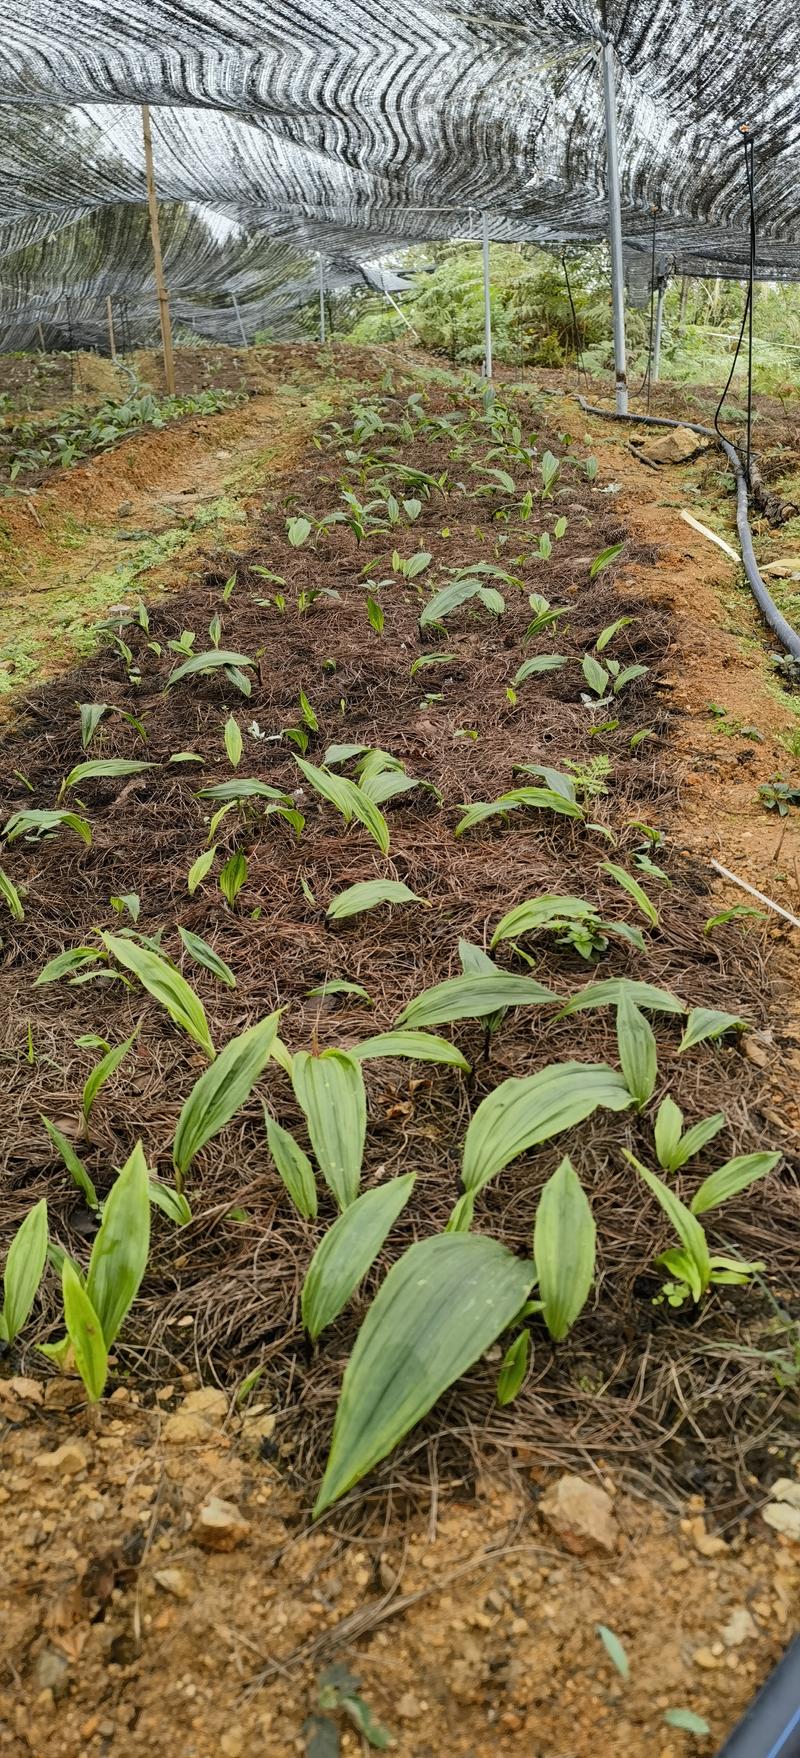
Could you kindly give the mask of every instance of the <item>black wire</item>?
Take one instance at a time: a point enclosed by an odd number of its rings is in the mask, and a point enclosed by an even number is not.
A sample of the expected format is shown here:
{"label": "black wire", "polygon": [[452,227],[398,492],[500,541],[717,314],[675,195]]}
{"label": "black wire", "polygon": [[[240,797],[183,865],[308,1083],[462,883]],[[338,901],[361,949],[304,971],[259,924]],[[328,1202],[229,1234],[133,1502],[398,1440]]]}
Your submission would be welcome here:
{"label": "black wire", "polygon": [[561,263],[564,275],[571,313],[574,342],[578,384],[580,385],[582,372],[587,389],[589,389],[589,378],[585,367],[582,363],[577,317],[568,270],[566,253],[561,256]]}
{"label": "black wire", "polygon": [[720,414],[728,394],[740,353],[746,325],[750,317],[750,340],[748,378],[747,455],[746,472],[749,482],[752,391],[752,312],[755,259],[755,215],[753,181],[753,142],[746,131],[743,138],[745,169],[747,179],[750,210],[750,241],[748,287],[739,334],[729,374],[714,415],[714,427],[720,438],[724,438],[719,423]]}

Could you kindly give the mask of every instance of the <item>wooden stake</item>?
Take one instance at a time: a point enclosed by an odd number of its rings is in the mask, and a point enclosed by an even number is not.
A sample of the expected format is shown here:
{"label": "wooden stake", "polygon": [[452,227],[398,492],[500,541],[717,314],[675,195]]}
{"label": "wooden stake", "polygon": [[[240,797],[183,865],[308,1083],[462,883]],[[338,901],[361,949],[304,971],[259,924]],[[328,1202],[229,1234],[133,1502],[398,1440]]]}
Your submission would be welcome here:
{"label": "wooden stake", "polygon": [[110,355],[112,363],[116,363],[116,351],[112,304],[111,297],[107,296],[107,314],[110,350]]}
{"label": "wooden stake", "polygon": [[37,328],[41,351],[46,353],[45,341],[42,323],[40,320],[37,324]]}
{"label": "wooden stake", "polygon": [[168,395],[175,395],[176,389],[169,298],[164,278],[156,190],[154,177],[149,105],[141,104],[149,215],[154,264],[154,275],[159,306],[166,389]]}

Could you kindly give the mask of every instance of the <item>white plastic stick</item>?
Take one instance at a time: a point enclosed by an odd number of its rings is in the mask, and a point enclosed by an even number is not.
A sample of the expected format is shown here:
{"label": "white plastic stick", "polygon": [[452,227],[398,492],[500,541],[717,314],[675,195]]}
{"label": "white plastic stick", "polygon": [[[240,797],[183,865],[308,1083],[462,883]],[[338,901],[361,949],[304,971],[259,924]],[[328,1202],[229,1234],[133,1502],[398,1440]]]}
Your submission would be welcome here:
{"label": "white plastic stick", "polygon": [[741,557],[727,541],[704,525],[687,510],[682,508],[680,517],[695,530],[719,547],[739,565],[741,562]]}
{"label": "white plastic stick", "polygon": [[796,927],[800,929],[800,919],[759,891],[751,885],[728,870],[715,860],[711,860],[710,865],[719,874],[755,898]]}

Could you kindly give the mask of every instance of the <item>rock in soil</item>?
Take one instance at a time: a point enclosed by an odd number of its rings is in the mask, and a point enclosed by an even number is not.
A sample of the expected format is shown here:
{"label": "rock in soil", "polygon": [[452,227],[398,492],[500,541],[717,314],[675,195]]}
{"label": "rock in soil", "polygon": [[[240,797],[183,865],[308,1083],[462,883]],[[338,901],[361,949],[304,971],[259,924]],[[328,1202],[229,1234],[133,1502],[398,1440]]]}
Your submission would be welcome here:
{"label": "rock in soil", "polygon": [[571,1474],[565,1474],[547,1491],[538,1504],[539,1512],[551,1529],[558,1534],[564,1547],[574,1555],[584,1555],[593,1550],[614,1554],[618,1543],[618,1530],[610,1497],[600,1486]]}
{"label": "rock in soil", "polygon": [[232,1551],[246,1539],[250,1531],[250,1522],[244,1518],[236,1504],[211,1495],[199,1510],[192,1530],[195,1540],[204,1549],[218,1551]]}

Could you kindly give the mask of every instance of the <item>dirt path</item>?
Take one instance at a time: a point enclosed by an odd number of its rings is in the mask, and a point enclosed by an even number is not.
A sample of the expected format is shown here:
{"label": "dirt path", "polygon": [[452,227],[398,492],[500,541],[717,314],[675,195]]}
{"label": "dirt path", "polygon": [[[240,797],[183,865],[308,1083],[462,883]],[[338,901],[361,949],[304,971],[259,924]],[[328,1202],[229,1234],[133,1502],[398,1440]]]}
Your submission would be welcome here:
{"label": "dirt path", "polygon": [[192,417],[161,430],[141,433],[85,463],[54,474],[38,491],[0,501],[0,718],[12,712],[18,690],[56,674],[95,646],[93,626],[112,605],[127,600],[153,602],[165,593],[177,591],[200,572],[214,550],[233,547],[245,540],[249,518],[263,496],[264,483],[289,468],[309,433],[332,408],[338,389],[312,362],[314,351],[300,349],[292,360],[263,361],[257,380],[269,386],[235,409],[206,417]]}

